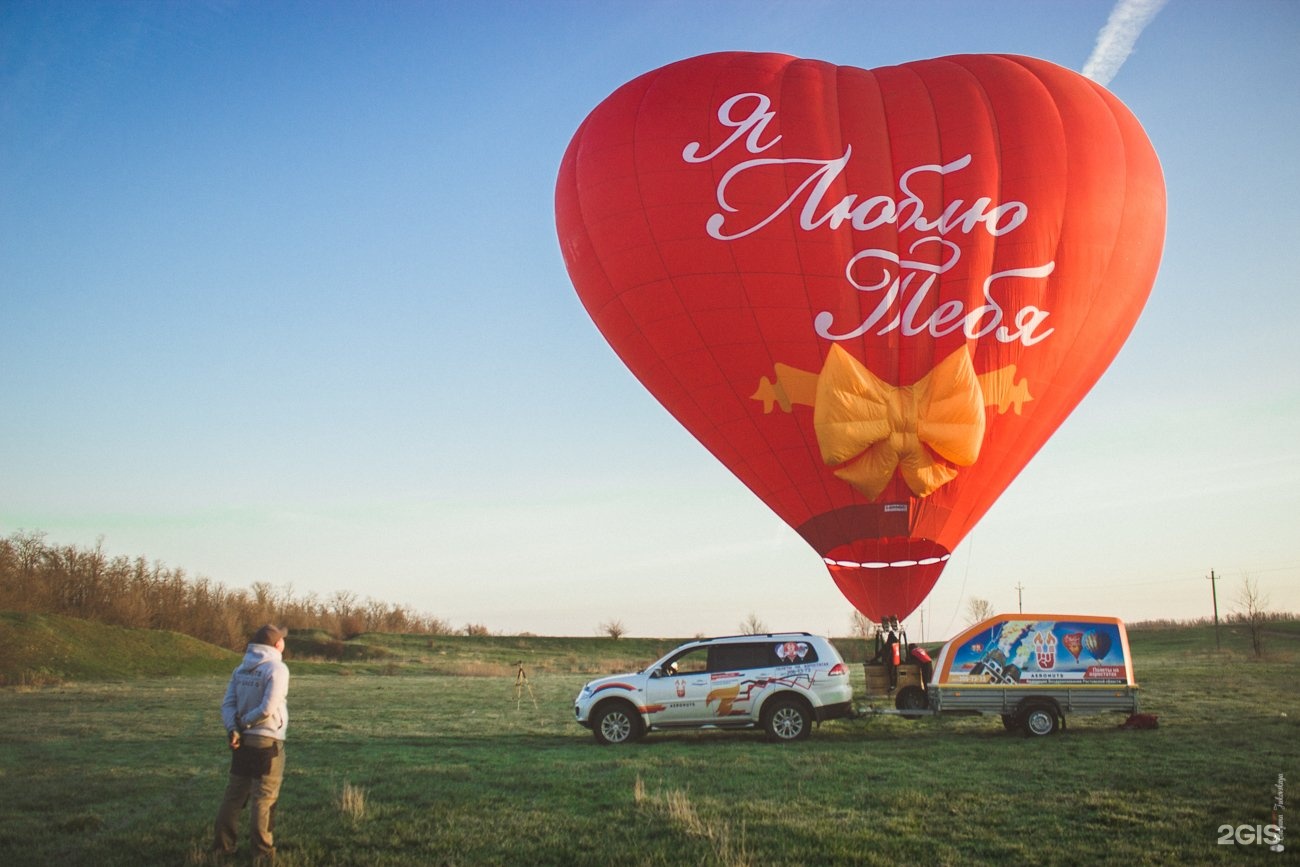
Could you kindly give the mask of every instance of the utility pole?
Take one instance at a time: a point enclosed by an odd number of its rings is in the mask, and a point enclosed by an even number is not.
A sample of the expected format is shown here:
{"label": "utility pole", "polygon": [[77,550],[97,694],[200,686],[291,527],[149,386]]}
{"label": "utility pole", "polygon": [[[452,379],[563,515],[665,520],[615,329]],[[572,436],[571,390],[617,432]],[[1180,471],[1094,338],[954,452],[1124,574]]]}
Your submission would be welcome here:
{"label": "utility pole", "polygon": [[1018,597],[1018,609],[1019,613],[1023,613],[1023,608],[1022,593],[1024,588],[1022,584],[1018,582],[1016,586]]}
{"label": "utility pole", "polygon": [[1221,650],[1220,634],[1219,629],[1219,621],[1217,605],[1217,589],[1216,585],[1217,579],[1213,570],[1206,579],[1211,581],[1215,631],[1216,641],[1216,650]]}

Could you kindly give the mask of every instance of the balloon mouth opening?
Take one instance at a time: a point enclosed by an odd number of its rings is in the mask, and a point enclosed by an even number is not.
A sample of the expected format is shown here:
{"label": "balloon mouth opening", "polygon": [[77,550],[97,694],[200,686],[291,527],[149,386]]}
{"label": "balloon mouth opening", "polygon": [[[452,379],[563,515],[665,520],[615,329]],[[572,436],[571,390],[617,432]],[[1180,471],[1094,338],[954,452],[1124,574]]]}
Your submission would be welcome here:
{"label": "balloon mouth opening", "polygon": [[869,570],[906,569],[944,564],[950,559],[951,553],[941,545],[924,539],[893,538],[889,539],[864,539],[839,545],[822,555],[827,566],[839,569],[864,569]]}
{"label": "balloon mouth opening", "polygon": [[877,623],[887,617],[903,619],[916,609],[927,595],[952,555],[946,548],[928,539],[892,536],[884,538],[869,538],[845,541],[826,550],[823,557],[830,575],[847,599],[860,611]]}

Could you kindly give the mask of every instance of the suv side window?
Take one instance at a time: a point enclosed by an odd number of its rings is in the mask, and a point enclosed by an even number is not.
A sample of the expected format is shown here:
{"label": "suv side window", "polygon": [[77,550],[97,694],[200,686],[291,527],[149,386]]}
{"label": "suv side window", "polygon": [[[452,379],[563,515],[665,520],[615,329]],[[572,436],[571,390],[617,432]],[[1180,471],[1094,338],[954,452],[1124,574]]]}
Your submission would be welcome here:
{"label": "suv side window", "polygon": [[777,664],[773,654],[766,644],[752,643],[718,645],[710,648],[709,671],[713,672],[732,671],[771,667]]}
{"label": "suv side window", "polygon": [[781,665],[796,665],[816,662],[819,658],[811,642],[794,640],[782,642],[775,642],[765,645],[769,661],[765,664],[770,666]]}
{"label": "suv side window", "polygon": [[704,672],[709,670],[708,663],[711,648],[701,647],[692,649],[674,658],[671,662],[675,667],[675,674],[686,674]]}

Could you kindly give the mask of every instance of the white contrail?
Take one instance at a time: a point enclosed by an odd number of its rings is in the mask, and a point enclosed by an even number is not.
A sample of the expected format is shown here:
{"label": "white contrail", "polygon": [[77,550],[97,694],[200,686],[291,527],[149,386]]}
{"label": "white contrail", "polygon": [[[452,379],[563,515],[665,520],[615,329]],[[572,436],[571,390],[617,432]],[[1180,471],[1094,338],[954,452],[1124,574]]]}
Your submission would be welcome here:
{"label": "white contrail", "polygon": [[1105,25],[1099,32],[1093,51],[1082,69],[1083,75],[1103,85],[1109,84],[1132,52],[1138,37],[1168,0],[1118,0]]}

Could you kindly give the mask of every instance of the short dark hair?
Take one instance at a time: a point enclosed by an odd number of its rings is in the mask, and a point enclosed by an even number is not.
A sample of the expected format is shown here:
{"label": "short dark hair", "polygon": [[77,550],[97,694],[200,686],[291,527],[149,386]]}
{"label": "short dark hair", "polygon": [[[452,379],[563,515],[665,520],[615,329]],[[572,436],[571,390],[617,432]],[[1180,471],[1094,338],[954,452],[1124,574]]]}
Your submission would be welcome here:
{"label": "short dark hair", "polygon": [[287,629],[270,624],[266,624],[259,628],[254,634],[250,643],[272,646],[287,635]]}

